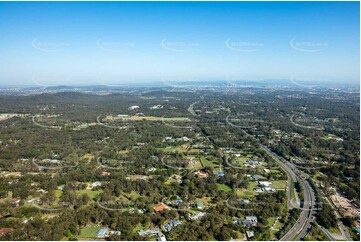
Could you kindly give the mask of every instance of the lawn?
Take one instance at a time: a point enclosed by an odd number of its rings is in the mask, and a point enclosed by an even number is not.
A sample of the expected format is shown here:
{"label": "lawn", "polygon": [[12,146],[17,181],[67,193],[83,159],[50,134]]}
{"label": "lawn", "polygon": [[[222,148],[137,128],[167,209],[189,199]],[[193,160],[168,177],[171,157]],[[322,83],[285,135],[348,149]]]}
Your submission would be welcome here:
{"label": "lawn", "polygon": [[285,180],[279,180],[277,181],[272,181],[272,185],[271,186],[276,189],[285,189],[287,186],[287,181]]}
{"label": "lawn", "polygon": [[254,188],[259,184],[256,182],[250,182],[249,185],[248,189],[236,189],[235,193],[239,196],[243,198],[251,198],[255,196],[258,193],[254,192]]}
{"label": "lawn", "polygon": [[96,234],[101,228],[94,224],[92,224],[86,227],[81,229],[80,232],[79,238],[95,238],[96,236]]}
{"label": "lawn", "polygon": [[77,190],[75,191],[78,196],[84,194],[88,194],[89,198],[92,200],[96,195],[101,193],[103,191],[99,190],[90,190],[86,189],[88,190]]}
{"label": "lawn", "polygon": [[228,192],[232,191],[232,189],[228,186],[224,184],[221,184],[217,183],[217,186],[218,190]]}
{"label": "lawn", "polygon": [[270,217],[266,220],[268,221],[268,226],[272,226],[276,219],[276,217]]}
{"label": "lawn", "polygon": [[188,147],[189,146],[184,147],[186,146],[181,147],[183,146],[174,146],[176,147],[171,146],[169,147],[163,148],[159,148],[159,150],[163,150],[166,153],[173,153],[178,152],[183,153],[187,151]]}
{"label": "lawn", "polygon": [[203,157],[201,158],[203,167],[214,167],[219,166],[219,161],[218,163],[217,159],[213,159],[209,160],[207,158]]}
{"label": "lawn", "polygon": [[55,203],[55,204],[59,204],[58,203],[62,194],[62,190],[54,190],[55,196],[56,196]]}
{"label": "lawn", "polygon": [[341,233],[339,229],[337,228],[332,227],[328,229],[330,233],[335,234],[341,235]]}

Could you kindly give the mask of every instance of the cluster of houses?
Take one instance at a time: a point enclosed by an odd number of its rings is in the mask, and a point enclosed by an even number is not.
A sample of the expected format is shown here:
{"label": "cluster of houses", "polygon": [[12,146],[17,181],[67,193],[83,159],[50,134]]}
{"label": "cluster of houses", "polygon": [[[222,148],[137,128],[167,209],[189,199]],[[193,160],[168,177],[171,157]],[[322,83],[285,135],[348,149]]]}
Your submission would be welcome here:
{"label": "cluster of houses", "polygon": [[153,208],[155,212],[159,212],[165,210],[170,210],[171,208],[162,202],[161,201],[158,205]]}
{"label": "cluster of houses", "polygon": [[174,138],[170,136],[168,136],[164,138],[163,141],[164,142],[186,142],[191,141],[191,139],[185,136],[180,138]]}
{"label": "cluster of houses", "polygon": [[270,187],[271,184],[272,186],[272,183],[271,182],[263,181],[258,181],[258,186],[254,188],[254,191],[259,193],[262,192],[276,192],[276,189]]}
{"label": "cluster of houses", "polygon": [[244,216],[246,217],[242,220],[234,220],[233,223],[237,225],[244,225],[242,226],[247,227],[256,226],[258,222],[258,221],[256,216]]}
{"label": "cluster of houses", "polygon": [[168,200],[167,205],[180,205],[184,203],[182,199],[177,195],[177,199],[174,201],[169,201]]}
{"label": "cluster of houses", "polygon": [[158,236],[157,241],[167,241],[166,237],[165,236],[159,228],[151,228],[153,229],[143,230],[138,231],[138,234],[143,237],[152,236]]}
{"label": "cluster of houses", "polygon": [[197,220],[205,216],[206,214],[206,212],[198,212],[190,216],[190,219],[193,220]]}
{"label": "cluster of houses", "polygon": [[182,224],[181,221],[177,220],[172,220],[170,221],[164,225],[164,229],[168,232],[172,230],[172,228],[176,227]]}
{"label": "cluster of houses", "polygon": [[40,162],[47,163],[56,164],[60,162],[59,160],[55,159],[44,159]]}
{"label": "cluster of houses", "polygon": [[203,170],[199,170],[194,173],[194,174],[199,176],[201,178],[206,178],[210,175],[208,173],[201,171]]}
{"label": "cluster of houses", "polygon": [[90,188],[93,189],[101,186],[103,184],[99,181],[95,181],[97,182],[94,182],[90,184]]}
{"label": "cluster of houses", "polygon": [[135,106],[131,106],[127,109],[130,110],[135,110],[141,108],[139,106],[133,105]]}
{"label": "cluster of houses", "polygon": [[138,231],[138,234],[143,237],[149,236],[153,236],[162,234],[161,230],[160,229],[156,227],[157,228],[154,228],[146,230],[142,230]]}
{"label": "cluster of houses", "polygon": [[114,231],[111,231],[107,228],[102,228],[96,233],[96,237],[99,238],[103,238],[107,237],[111,235],[120,235],[121,233],[122,232],[118,230]]}
{"label": "cluster of houses", "polygon": [[151,107],[149,108],[151,109],[161,109],[164,107],[161,105],[155,105]]}

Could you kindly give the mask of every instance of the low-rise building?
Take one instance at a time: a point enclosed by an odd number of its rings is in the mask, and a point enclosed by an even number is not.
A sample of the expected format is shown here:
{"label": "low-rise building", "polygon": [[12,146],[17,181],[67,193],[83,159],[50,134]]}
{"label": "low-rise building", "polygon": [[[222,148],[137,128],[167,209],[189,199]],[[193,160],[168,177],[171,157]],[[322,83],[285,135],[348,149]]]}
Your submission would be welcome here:
{"label": "low-rise building", "polygon": [[273,182],[263,181],[258,181],[258,184],[259,186],[268,187],[273,184],[271,183]]}
{"label": "low-rise building", "polygon": [[195,214],[190,217],[191,220],[197,220],[205,216],[207,214],[204,212],[199,212]]}
{"label": "low-rise building", "polygon": [[157,212],[158,212],[162,211],[166,209],[166,210],[170,210],[170,208],[162,202],[160,203],[155,207],[154,206],[154,211]]}
{"label": "low-rise building", "polygon": [[246,231],[247,238],[249,239],[253,237],[254,237],[254,232],[252,231]]}
{"label": "low-rise building", "polygon": [[103,238],[108,235],[109,235],[109,229],[107,228],[103,228],[99,230],[96,235],[98,239],[99,238]]}
{"label": "low-rise building", "polygon": [[158,228],[151,228],[153,229],[143,230],[138,231],[138,234],[143,237],[148,236],[154,236],[160,234],[162,234],[160,229]]}
{"label": "low-rise building", "polygon": [[203,209],[204,207],[203,202],[202,201],[198,201],[197,200],[196,205],[198,209]]}

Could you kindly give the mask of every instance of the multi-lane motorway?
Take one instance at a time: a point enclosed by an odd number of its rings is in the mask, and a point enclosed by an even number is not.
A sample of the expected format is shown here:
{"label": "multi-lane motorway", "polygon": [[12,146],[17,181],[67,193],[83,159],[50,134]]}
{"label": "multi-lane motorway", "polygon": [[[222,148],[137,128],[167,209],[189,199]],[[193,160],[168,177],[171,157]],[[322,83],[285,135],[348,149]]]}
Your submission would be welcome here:
{"label": "multi-lane motorway", "polygon": [[[259,140],[242,129],[243,132],[246,136],[251,137],[257,140],[261,148],[274,158],[274,159],[286,174],[288,178],[287,195],[288,204],[290,209],[297,208],[301,210],[300,215],[293,227],[279,240],[284,241],[298,240],[297,241],[304,239],[311,228],[311,223],[315,220],[316,210],[316,200],[315,193],[310,183],[307,179],[308,175],[303,172],[296,167],[293,163],[287,161],[282,157],[273,152],[266,146],[262,144]],[[292,197],[292,193],[294,188],[293,183],[298,182],[302,189],[303,193],[303,203],[299,206],[294,204]],[[345,232],[347,240],[351,240],[349,234]],[[329,233],[325,233],[330,238],[334,239]],[[221,156],[223,157],[222,151]],[[338,227],[342,228],[341,226]]]}
{"label": "multi-lane motorway", "polygon": [[279,156],[273,152],[267,147],[261,144],[260,143],[261,148],[273,157],[287,175],[288,177],[288,187],[287,196],[290,208],[294,207],[293,202],[292,204],[291,190],[293,187],[291,183],[292,182],[298,181],[303,190],[304,196],[304,200],[301,208],[301,213],[298,219],[294,225],[280,240],[286,241],[295,240],[301,240],[307,235],[308,231],[311,227],[311,222],[313,221],[315,214],[315,195],[313,190],[308,181],[303,178],[300,174],[300,172],[295,166],[288,162],[283,158]]}
{"label": "multi-lane motorway", "polygon": [[307,234],[311,227],[311,223],[315,218],[315,203],[316,199],[313,189],[307,180],[301,175],[301,171],[291,163],[286,161],[283,157],[278,156],[277,154],[273,152],[266,146],[262,144],[259,140],[242,129],[243,132],[246,136],[251,137],[257,140],[261,148],[274,158],[275,161],[279,164],[281,168],[286,174],[288,178],[287,198],[288,202],[290,208],[294,208],[293,201],[291,196],[293,187],[293,183],[297,181],[302,188],[304,197],[302,207],[295,207],[301,209],[301,213],[298,219],[291,229],[281,238],[282,241],[299,240],[303,239]]}

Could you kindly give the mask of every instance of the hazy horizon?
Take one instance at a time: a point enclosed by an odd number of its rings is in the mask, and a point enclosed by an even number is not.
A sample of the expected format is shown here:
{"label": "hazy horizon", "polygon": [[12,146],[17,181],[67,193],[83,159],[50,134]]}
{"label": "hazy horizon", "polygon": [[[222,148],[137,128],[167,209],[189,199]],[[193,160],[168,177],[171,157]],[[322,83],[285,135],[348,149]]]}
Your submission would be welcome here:
{"label": "hazy horizon", "polygon": [[359,59],[359,2],[152,2],[0,2],[0,30],[2,34],[0,41],[0,86],[59,86],[113,85],[115,84],[184,81],[261,80],[293,80],[311,82],[349,83],[358,84],[360,80]]}

